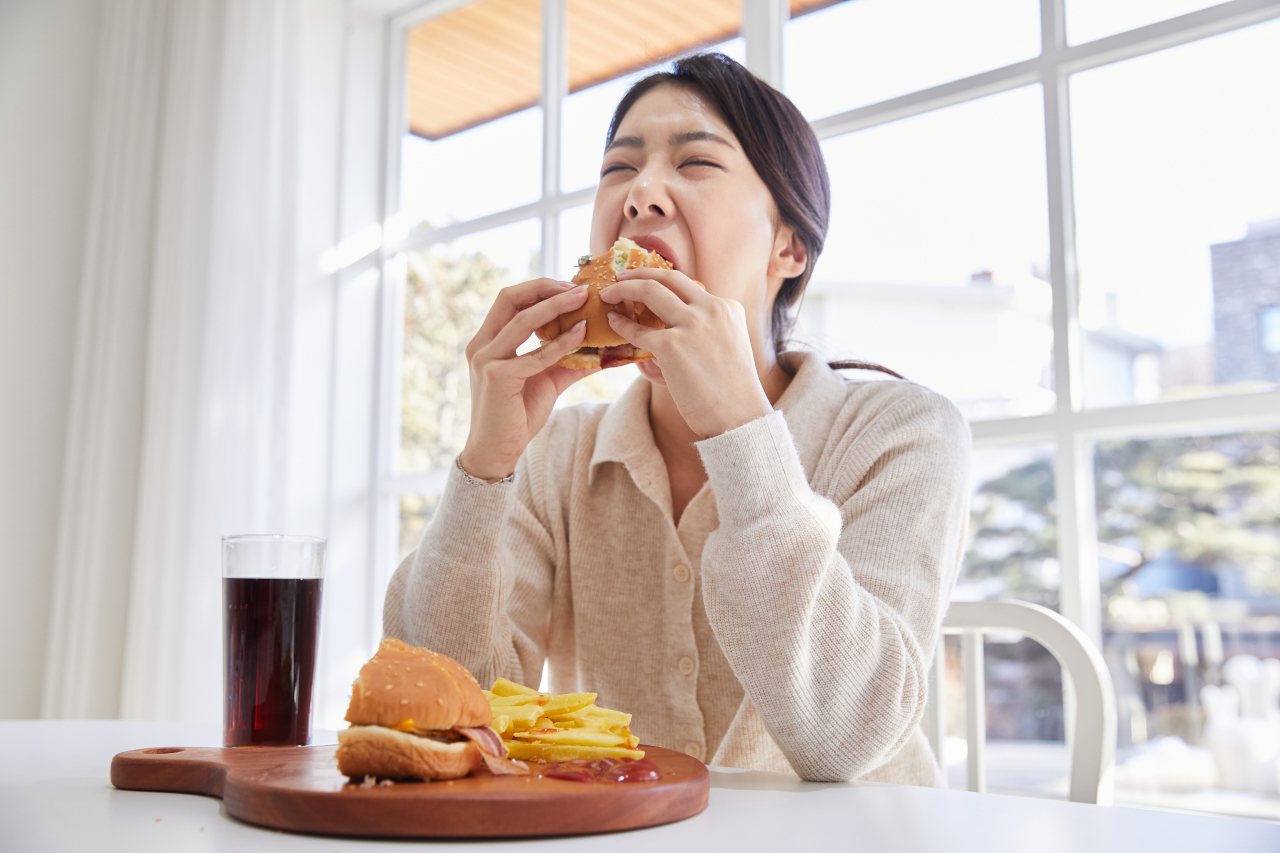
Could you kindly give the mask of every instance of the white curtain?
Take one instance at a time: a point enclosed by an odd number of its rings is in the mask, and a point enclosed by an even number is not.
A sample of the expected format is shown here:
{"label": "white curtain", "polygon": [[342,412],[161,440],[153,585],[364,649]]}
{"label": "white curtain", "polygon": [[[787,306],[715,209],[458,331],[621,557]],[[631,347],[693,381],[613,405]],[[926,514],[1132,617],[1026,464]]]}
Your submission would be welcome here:
{"label": "white curtain", "polygon": [[[325,499],[299,493],[298,482],[314,483],[328,460],[324,392],[329,369],[323,329],[332,318],[314,308],[326,286],[314,250],[331,238],[337,175],[305,173],[320,133],[305,134],[300,105],[338,95],[314,90],[339,79],[336,73],[319,81],[303,73],[306,37],[341,45],[341,3],[299,5],[295,0],[119,0],[105,4],[94,138],[95,193],[90,218],[77,358],[44,704],[45,716],[220,719],[220,536],[238,532],[325,533]],[[315,207],[316,182],[328,187],[329,212],[299,214],[305,204]],[[298,345],[299,323],[308,324],[319,350]]]}

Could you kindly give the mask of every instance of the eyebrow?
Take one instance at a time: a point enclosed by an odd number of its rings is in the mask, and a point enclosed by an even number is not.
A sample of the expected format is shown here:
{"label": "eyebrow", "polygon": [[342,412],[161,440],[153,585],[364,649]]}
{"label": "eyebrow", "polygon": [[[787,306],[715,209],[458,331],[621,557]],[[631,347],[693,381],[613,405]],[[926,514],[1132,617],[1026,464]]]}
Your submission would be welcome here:
{"label": "eyebrow", "polygon": [[642,138],[635,136],[629,136],[625,137],[616,137],[605,149],[606,153],[615,148],[628,148],[643,149],[645,144]]}
{"label": "eyebrow", "polygon": [[[722,137],[709,131],[686,131],[671,135],[669,145],[677,146],[697,141],[707,141],[734,148],[733,144]],[[625,148],[642,149],[646,146],[644,140],[637,136],[616,137],[606,148],[606,153],[615,148]]]}
{"label": "eyebrow", "polygon": [[717,143],[731,148],[735,147],[729,141],[718,135],[709,131],[687,131],[675,134],[670,138],[669,142],[672,146],[676,146],[698,141],[707,141]]}

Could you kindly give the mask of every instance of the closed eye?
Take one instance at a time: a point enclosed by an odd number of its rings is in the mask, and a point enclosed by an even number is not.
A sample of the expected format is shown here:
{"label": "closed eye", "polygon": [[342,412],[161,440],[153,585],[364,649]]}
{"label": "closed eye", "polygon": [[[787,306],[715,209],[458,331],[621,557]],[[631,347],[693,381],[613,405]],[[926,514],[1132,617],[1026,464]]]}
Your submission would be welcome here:
{"label": "closed eye", "polygon": [[722,168],[719,164],[710,161],[698,159],[690,159],[681,164],[682,168],[686,166],[705,166],[715,168]]}
{"label": "closed eye", "polygon": [[634,169],[634,167],[624,164],[611,164],[603,167],[601,173],[602,178],[614,172],[626,169]]}

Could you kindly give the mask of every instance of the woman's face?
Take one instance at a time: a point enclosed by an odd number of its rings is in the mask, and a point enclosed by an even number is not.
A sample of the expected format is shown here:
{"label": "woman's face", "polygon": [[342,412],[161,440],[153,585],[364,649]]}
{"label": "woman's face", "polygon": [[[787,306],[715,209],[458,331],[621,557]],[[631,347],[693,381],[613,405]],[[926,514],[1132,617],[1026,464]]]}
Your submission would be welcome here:
{"label": "woman's face", "polygon": [[646,249],[656,250],[715,295],[740,302],[746,310],[753,347],[758,355],[768,341],[772,300],[784,279],[798,274],[804,265],[803,249],[795,267],[793,231],[788,227],[775,227],[775,207],[771,195],[728,127],[701,97],[684,87],[660,84],[637,100],[622,120],[614,140],[605,152],[593,215],[590,253],[603,253],[620,237],[630,238]]}

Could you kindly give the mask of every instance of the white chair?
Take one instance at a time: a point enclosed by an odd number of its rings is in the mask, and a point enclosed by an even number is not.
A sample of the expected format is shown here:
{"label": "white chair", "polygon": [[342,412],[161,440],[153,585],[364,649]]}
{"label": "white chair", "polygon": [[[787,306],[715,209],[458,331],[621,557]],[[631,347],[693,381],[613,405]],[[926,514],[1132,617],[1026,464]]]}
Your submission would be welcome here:
{"label": "white chair", "polygon": [[[1068,742],[1071,749],[1069,801],[1109,805],[1112,801],[1116,722],[1114,689],[1102,655],[1081,629],[1055,612],[1041,606],[1015,601],[952,602],[943,624],[942,635],[961,635],[968,753],[968,791],[985,791],[985,717],[983,661],[983,634],[993,632],[1018,633],[1042,644],[1062,665]],[[945,737],[945,657],[941,635],[930,677],[930,697],[925,719],[925,732],[941,762]],[[1070,706],[1070,695],[1075,694],[1074,715]]]}

